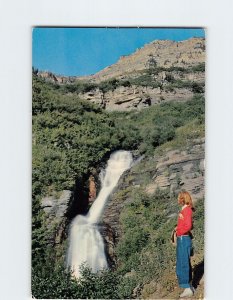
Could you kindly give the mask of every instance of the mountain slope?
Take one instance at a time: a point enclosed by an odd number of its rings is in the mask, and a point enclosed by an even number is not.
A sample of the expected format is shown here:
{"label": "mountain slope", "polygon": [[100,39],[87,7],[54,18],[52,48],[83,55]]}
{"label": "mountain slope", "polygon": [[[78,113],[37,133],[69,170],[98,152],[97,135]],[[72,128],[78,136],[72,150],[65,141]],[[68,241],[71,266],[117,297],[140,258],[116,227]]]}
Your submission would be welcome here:
{"label": "mountain slope", "polygon": [[163,102],[174,101],[185,101],[192,98],[196,94],[203,94],[205,91],[205,39],[201,38],[193,38],[186,41],[179,42],[169,41],[155,41],[143,47],[130,55],[121,57],[118,62],[91,76],[81,77],[60,77],[51,73],[39,72],[37,75],[47,80],[57,84],[57,88],[66,94],[75,93],[82,99],[92,102],[109,111],[122,111],[135,109],[139,110],[143,108]]}
{"label": "mountain slope", "polygon": [[131,55],[122,56],[117,63],[110,66],[91,76],[82,77],[90,80],[101,81],[114,77],[119,78],[123,78],[127,76],[132,76],[132,73],[139,72],[155,65],[159,67],[169,68],[172,67],[185,67],[185,68],[197,65],[201,63],[205,62],[205,38],[191,38],[191,39],[179,42],[168,40],[157,40],[150,43],[139,49]]}

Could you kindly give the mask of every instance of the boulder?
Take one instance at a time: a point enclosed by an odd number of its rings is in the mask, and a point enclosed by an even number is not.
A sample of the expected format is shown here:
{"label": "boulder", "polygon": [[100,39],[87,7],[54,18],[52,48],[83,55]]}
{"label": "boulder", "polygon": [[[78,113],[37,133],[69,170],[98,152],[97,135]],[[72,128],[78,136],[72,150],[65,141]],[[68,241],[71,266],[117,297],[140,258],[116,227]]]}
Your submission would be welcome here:
{"label": "boulder", "polygon": [[73,195],[71,191],[67,190],[63,190],[61,193],[60,197],[50,196],[49,196],[42,198],[41,202],[41,206],[45,213],[45,224],[48,230],[48,235],[47,239],[48,243],[52,244],[52,245],[56,244],[60,244],[64,238],[65,232],[64,232],[67,221],[67,214],[69,210],[73,197]]}

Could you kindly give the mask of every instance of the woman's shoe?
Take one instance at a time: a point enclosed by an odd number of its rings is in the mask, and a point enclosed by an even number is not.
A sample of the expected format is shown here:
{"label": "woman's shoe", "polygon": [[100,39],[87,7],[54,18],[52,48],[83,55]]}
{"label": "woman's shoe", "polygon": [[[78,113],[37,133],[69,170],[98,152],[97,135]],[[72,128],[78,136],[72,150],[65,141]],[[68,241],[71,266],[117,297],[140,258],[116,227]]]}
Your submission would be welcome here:
{"label": "woman's shoe", "polygon": [[190,287],[194,295],[195,291],[195,288],[191,285]]}
{"label": "woman's shoe", "polygon": [[194,293],[192,289],[190,288],[185,288],[183,292],[180,296],[180,298],[188,297],[193,296]]}

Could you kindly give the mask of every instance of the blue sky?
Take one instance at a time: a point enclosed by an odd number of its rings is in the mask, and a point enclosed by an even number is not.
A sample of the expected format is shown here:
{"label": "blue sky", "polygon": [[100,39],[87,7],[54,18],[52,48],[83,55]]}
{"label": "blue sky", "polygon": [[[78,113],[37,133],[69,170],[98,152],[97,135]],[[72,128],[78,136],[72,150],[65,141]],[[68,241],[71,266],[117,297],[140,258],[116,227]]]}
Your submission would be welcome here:
{"label": "blue sky", "polygon": [[108,66],[117,62],[121,55],[127,55],[132,53],[137,49],[150,42],[157,39],[169,39],[177,41],[185,40],[192,37],[205,37],[204,29],[187,29],[149,28],[51,28],[34,28],[32,34],[32,65],[40,70],[50,71],[56,74],[68,76],[76,76],[93,74]]}

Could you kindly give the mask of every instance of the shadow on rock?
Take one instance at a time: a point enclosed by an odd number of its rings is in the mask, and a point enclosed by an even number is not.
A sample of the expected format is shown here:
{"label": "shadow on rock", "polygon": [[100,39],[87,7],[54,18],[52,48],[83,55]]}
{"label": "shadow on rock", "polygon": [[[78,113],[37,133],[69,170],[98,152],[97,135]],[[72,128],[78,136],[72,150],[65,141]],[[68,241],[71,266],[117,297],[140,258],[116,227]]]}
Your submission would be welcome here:
{"label": "shadow on rock", "polygon": [[193,269],[193,277],[192,284],[195,289],[196,289],[200,282],[200,281],[204,274],[204,258],[201,262],[196,265]]}

